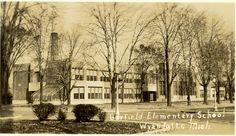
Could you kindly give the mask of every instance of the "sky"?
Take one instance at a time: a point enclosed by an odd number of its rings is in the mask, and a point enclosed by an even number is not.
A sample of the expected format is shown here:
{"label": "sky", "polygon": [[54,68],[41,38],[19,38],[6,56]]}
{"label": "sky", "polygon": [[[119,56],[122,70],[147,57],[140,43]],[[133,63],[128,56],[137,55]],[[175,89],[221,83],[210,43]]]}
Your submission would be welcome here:
{"label": "sky", "polygon": [[[64,3],[58,4],[58,9],[60,9],[61,24],[59,28],[60,28],[61,31],[69,31],[74,30],[78,26],[83,25],[81,26],[86,26],[91,22],[90,17],[90,13],[89,9],[99,3],[78,3],[80,2],[74,3],[75,2],[71,3]],[[214,17],[218,18],[223,21],[225,28],[222,29],[229,30],[234,30],[235,13],[234,10],[234,3],[179,3],[180,5],[185,6],[189,6],[196,10],[197,12],[206,11],[210,18]],[[129,9],[129,10],[128,14],[132,16],[135,21],[135,15],[143,14],[147,13],[147,15],[151,15],[149,14],[155,12],[161,7],[161,3],[121,3],[121,7],[125,9]],[[128,39],[123,39],[122,42],[119,47],[120,54],[122,54],[131,38],[132,37],[126,36],[124,36]],[[128,35],[132,35],[130,34],[125,34]]]}
{"label": "sky", "polygon": [[[86,25],[86,22],[89,22],[89,17],[88,10],[91,5],[91,2],[90,4],[78,2],[69,2],[67,3],[62,3],[56,4],[59,10],[60,20],[61,23],[59,25],[60,30],[67,31],[73,30],[75,26],[82,25]],[[228,28],[226,29],[234,29],[235,19],[234,3],[184,3],[179,3],[181,4],[188,5],[192,7],[198,11],[205,11],[211,16],[222,18],[222,20]],[[148,11],[153,12],[157,3],[131,3],[126,4],[131,7],[136,7],[137,12],[138,11]],[[141,7],[138,10],[137,7]]]}
{"label": "sky", "polygon": [[[56,32],[61,33],[70,32],[75,30],[79,28],[79,29],[83,29],[85,27],[79,27],[82,26],[87,26],[90,21],[91,23],[91,16],[89,10],[90,8],[99,3],[94,3],[72,2],[57,2],[53,3],[56,7],[57,7],[59,16],[57,20],[56,21]],[[234,30],[235,20],[235,11],[234,7],[235,7],[234,3],[179,3],[180,5],[189,6],[200,12],[202,11],[206,11],[210,18],[211,17],[216,17],[221,19],[224,23],[225,30]],[[150,3],[122,3],[123,5],[122,6],[133,10],[128,14],[132,17],[139,14],[152,13],[158,10],[158,5],[160,8],[160,3],[152,3],[148,2]],[[131,40],[127,38],[128,39],[121,39],[126,42],[121,44],[123,45],[127,45],[128,40]],[[25,60],[29,61],[26,56]],[[122,48],[120,51],[122,52]]]}

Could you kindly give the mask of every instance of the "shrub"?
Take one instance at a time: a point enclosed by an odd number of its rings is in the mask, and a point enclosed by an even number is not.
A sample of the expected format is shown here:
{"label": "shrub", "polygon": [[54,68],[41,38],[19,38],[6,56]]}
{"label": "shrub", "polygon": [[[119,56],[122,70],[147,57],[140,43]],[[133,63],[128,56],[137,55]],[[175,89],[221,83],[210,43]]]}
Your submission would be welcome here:
{"label": "shrub", "polygon": [[74,114],[77,122],[83,121],[82,122],[90,121],[92,117],[93,118],[96,114],[97,115],[100,109],[97,107],[93,105],[89,104],[81,104],[74,106],[72,111]]}
{"label": "shrub", "polygon": [[99,110],[98,115],[97,115],[100,121],[103,122],[105,121],[106,117],[106,112],[105,112],[101,110]]}
{"label": "shrub", "polygon": [[38,117],[39,121],[42,121],[48,119],[48,117],[54,114],[55,114],[55,106],[53,104],[49,103],[40,103],[42,104],[33,105],[32,108],[33,111],[36,116]]}
{"label": "shrub", "polygon": [[65,121],[66,117],[66,112],[61,108],[60,108],[58,113],[57,120],[60,121]]}

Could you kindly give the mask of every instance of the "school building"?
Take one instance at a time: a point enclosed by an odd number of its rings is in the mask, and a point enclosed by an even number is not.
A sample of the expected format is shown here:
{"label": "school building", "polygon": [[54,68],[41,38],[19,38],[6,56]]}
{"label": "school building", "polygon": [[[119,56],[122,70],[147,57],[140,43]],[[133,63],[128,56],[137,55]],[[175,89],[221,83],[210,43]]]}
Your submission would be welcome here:
{"label": "school building", "polygon": [[[76,65],[73,63],[71,71],[71,84],[73,85],[73,89],[70,94],[71,104],[78,104],[85,103],[89,104],[100,103],[111,103],[111,97],[110,82],[107,76],[108,72],[104,69],[103,70],[95,69],[85,64],[83,67]],[[141,97],[144,102],[153,102],[151,101],[166,102],[166,94],[164,90],[164,76],[162,72],[163,70],[163,64],[159,64],[153,69],[154,73],[148,74],[144,82],[140,79],[140,75],[132,68],[128,72],[124,84],[119,83],[119,102],[140,102]],[[14,67],[13,74],[13,86],[12,90],[13,96],[13,103],[38,103],[40,94],[39,93],[39,89],[40,85],[39,80],[39,72],[33,63],[25,64],[19,64]],[[44,77],[43,90],[43,98],[44,102],[50,102],[56,104],[60,104],[60,92],[64,87],[55,82],[55,77],[54,68],[53,62],[57,61],[58,50],[58,33],[51,33],[51,56],[48,70]],[[178,75],[173,82],[171,87],[172,95],[172,101],[187,101],[187,93],[184,87],[187,81],[183,81]],[[194,80],[194,88],[190,91],[191,97],[191,101],[203,101],[203,88],[198,82]],[[214,100],[215,96],[215,88],[212,82],[208,87],[208,100]],[[220,95],[222,100],[224,98],[225,88],[220,86]],[[141,94],[141,86],[140,82],[143,82],[143,91]]]}

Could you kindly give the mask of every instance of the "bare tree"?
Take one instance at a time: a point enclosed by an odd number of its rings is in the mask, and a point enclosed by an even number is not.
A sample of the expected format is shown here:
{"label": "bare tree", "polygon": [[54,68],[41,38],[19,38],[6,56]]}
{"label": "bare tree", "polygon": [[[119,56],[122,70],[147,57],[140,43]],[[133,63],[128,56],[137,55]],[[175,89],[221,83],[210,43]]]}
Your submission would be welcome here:
{"label": "bare tree", "polygon": [[177,75],[178,72],[180,68],[180,64],[179,57],[180,59],[181,48],[180,44],[177,39],[178,38],[177,36],[179,32],[185,21],[186,15],[187,13],[188,15],[189,9],[187,8],[182,8],[180,7],[176,4],[164,4],[162,9],[161,9],[160,13],[157,14],[154,22],[150,25],[152,30],[154,31],[154,37],[156,41],[156,43],[162,46],[164,51],[165,69],[165,89],[167,96],[167,106],[171,106],[171,86],[173,81]]}
{"label": "bare tree", "polygon": [[228,45],[225,45],[224,41],[222,36],[219,36],[216,40],[213,45],[214,47],[214,51],[213,49],[214,55],[214,60],[215,60],[213,64],[213,76],[215,79],[215,83],[217,103],[220,104],[220,87],[223,86],[224,79],[224,73],[225,65],[227,65],[227,61],[229,60],[228,56],[229,52],[227,46]]}
{"label": "bare tree", "polygon": [[83,63],[79,62],[78,61],[78,60],[82,60],[81,56],[79,56],[79,52],[81,54],[83,54],[85,50],[88,46],[85,46],[84,42],[81,39],[81,35],[78,30],[70,33],[65,34],[64,38],[62,35],[63,40],[62,41],[62,46],[61,60],[57,62],[56,66],[57,76],[57,83],[58,83],[63,86],[62,92],[60,93],[61,99],[61,103],[62,101],[63,105],[66,100],[68,105],[70,104],[70,96],[71,92],[74,87],[76,83],[76,78],[73,83],[72,80],[72,66],[73,62],[75,64],[79,63],[80,70],[81,69],[82,69],[84,65]]}
{"label": "bare tree", "polygon": [[226,58],[224,64],[225,68],[225,72],[227,80],[226,81],[226,96],[224,97],[227,97],[227,92],[229,95],[230,104],[231,103],[233,103],[233,97],[235,93],[234,94],[235,90],[235,83],[234,85],[235,79],[235,47],[234,34],[232,31],[230,34],[226,34],[224,39],[224,43],[226,46],[228,51],[226,55],[227,55],[227,60]]}
{"label": "bare tree", "polygon": [[195,35],[194,31],[192,31],[194,28],[195,27],[194,22],[197,18],[197,16],[192,12],[194,11],[190,9],[190,11],[187,15],[185,19],[185,22],[178,34],[178,39],[180,42],[181,46],[183,63],[182,66],[183,67],[180,72],[180,74],[179,74],[181,79],[186,82],[185,90],[187,94],[187,105],[191,105],[191,99],[190,95],[192,94],[194,90],[193,73],[193,63],[192,65],[193,56],[192,52],[194,49],[195,39]]}
{"label": "bare tree", "polygon": [[[122,8],[120,8],[118,3],[112,3],[106,4],[102,3],[104,4],[99,5],[91,10],[92,18],[93,16],[94,21],[88,29],[88,32],[92,35],[95,40],[96,45],[99,49],[99,53],[104,59],[106,64],[106,68],[108,72],[107,76],[104,72],[103,75],[109,79],[110,83],[112,97],[111,98],[111,108],[115,108],[115,95],[116,91],[115,87],[116,79],[116,73],[119,73],[118,68],[122,66],[125,62],[124,58],[128,55],[127,60],[125,64],[127,67],[123,69],[121,74],[125,74],[131,67],[134,63],[136,59],[133,59],[133,51],[135,46],[139,43],[143,33],[149,22],[149,21],[145,23],[141,21],[141,18],[138,18],[137,21],[132,24],[132,20],[125,17],[125,14],[127,14],[127,11],[124,12]],[[129,43],[125,47],[124,51],[120,52],[121,51],[117,49],[121,46],[122,38],[128,35],[133,35]],[[102,69],[95,60],[96,68],[97,66],[100,70]],[[129,27],[133,29],[129,33]]]}
{"label": "bare tree", "polygon": [[39,76],[40,88],[39,92],[40,96],[39,100],[41,104],[43,101],[43,82],[45,81],[45,77],[48,66],[48,64],[50,57],[50,38],[49,38],[53,28],[53,24],[51,27],[52,22],[53,22],[57,15],[51,13],[56,13],[51,11],[55,11],[55,7],[42,3],[40,3],[36,13],[29,15],[28,23],[31,25],[33,35],[34,39],[34,43],[33,44],[32,49],[35,53],[36,60],[38,69],[39,69]]}
{"label": "bare tree", "polygon": [[140,82],[138,83],[140,88],[141,94],[141,103],[143,100],[142,96],[143,98],[144,85],[146,81],[147,75],[150,68],[151,67],[160,62],[163,58],[161,51],[160,53],[160,48],[158,48],[153,45],[146,46],[142,44],[138,47],[140,48],[135,49],[134,52],[137,57],[137,60],[135,64],[136,70],[138,74],[139,76],[140,74]]}
{"label": "bare tree", "polygon": [[30,38],[31,32],[31,28],[29,28],[27,23],[26,22],[25,15],[29,13],[28,12],[31,7],[35,5],[35,4],[29,5],[31,4],[16,2],[1,2],[2,15],[1,22],[1,94],[0,98],[4,105],[5,104],[9,104],[8,98],[9,96],[9,78],[12,72],[13,67],[15,64],[24,53],[30,46],[32,42],[32,38]]}
{"label": "bare tree", "polygon": [[207,88],[210,82],[213,78],[213,69],[215,60],[214,59],[214,53],[215,55],[214,48],[214,44],[215,44],[220,31],[220,25],[218,20],[214,20],[210,21],[203,12],[201,15],[200,13],[199,19],[195,21],[195,29],[194,29],[196,36],[196,48],[194,51],[195,69],[194,67],[195,72],[194,72],[200,85],[203,86],[204,90],[204,104],[208,104],[207,97],[207,92],[208,92]]}

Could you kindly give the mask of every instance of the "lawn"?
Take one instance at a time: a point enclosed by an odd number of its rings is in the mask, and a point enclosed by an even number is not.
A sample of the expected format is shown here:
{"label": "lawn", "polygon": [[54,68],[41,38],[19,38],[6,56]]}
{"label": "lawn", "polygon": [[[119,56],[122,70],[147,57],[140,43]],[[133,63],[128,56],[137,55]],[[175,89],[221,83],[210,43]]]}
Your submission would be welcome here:
{"label": "lawn", "polygon": [[55,120],[51,120],[45,121],[40,122],[36,120],[29,120],[13,121],[8,120],[4,121],[0,121],[0,133],[41,133],[62,134],[112,134],[134,134],[144,132],[148,130],[142,129],[141,129],[138,123],[118,122],[110,122],[112,121],[104,122],[84,122],[78,123],[80,122],[75,122],[72,120],[68,120],[64,122],[60,122]]}

